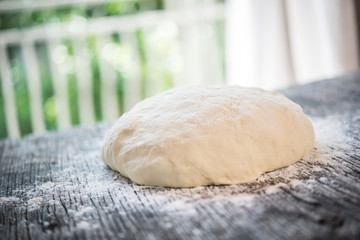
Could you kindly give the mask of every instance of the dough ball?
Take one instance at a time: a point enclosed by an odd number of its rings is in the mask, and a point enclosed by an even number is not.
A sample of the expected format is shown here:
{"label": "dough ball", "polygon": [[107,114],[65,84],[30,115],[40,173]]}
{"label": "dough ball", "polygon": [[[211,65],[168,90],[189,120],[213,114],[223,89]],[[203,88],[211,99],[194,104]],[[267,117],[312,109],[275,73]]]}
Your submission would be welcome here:
{"label": "dough ball", "polygon": [[301,107],[279,93],[252,88],[243,88],[235,86],[218,88],[210,87],[185,87],[173,89],[144,100],[135,105],[130,111],[122,115],[109,132],[104,143],[102,155],[103,161],[110,167],[138,184],[178,187],[192,187],[211,184],[235,184],[254,180],[263,173],[295,163],[314,148],[314,131],[311,123],[304,114]]}

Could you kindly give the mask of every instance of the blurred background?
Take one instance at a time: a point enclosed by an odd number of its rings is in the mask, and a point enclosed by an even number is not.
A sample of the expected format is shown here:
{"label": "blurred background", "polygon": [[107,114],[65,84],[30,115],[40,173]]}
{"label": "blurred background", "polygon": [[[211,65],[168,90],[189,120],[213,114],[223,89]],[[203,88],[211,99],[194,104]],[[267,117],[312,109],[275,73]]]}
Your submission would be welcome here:
{"label": "blurred background", "polygon": [[269,89],[277,89],[340,75],[359,69],[359,42],[358,38],[359,20],[359,2],[354,0],[120,0],[0,0],[0,138],[20,137],[33,132],[40,133],[48,130],[65,129],[75,125],[114,120],[140,100],[176,86],[205,84],[254,86]]}

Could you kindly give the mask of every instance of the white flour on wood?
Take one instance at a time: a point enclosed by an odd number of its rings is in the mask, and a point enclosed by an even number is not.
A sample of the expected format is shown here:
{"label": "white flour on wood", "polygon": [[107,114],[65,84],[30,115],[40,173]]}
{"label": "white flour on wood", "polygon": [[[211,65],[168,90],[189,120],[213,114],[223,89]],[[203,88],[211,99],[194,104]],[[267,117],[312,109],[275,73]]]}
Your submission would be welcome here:
{"label": "white flour on wood", "polygon": [[[47,180],[38,179],[34,184],[24,186],[18,185],[12,191],[13,198],[0,195],[0,205],[7,205],[15,207],[16,211],[24,214],[42,208],[54,208],[65,213],[64,205],[68,206],[66,212],[79,223],[75,226],[80,230],[88,228],[97,217],[96,208],[100,207],[109,212],[115,211],[126,214],[126,209],[130,208],[139,210],[157,206],[164,211],[195,217],[199,207],[207,202],[234,202],[239,206],[251,206],[252,202],[267,195],[281,194],[289,189],[295,188],[298,192],[312,190],[316,183],[332,181],[333,176],[339,171],[347,170],[347,164],[338,159],[345,159],[349,153],[351,141],[342,130],[348,128],[338,118],[331,117],[325,118],[310,117],[316,132],[316,148],[303,159],[288,167],[265,173],[256,180],[250,183],[233,185],[214,185],[191,188],[178,189],[166,187],[139,186],[132,183],[119,174],[112,171],[100,163],[97,168],[90,168],[85,172],[80,172],[70,164],[57,171],[51,172]],[[88,144],[94,145],[93,152],[86,150],[86,155],[79,150],[69,150],[68,156],[64,156],[64,159],[75,158],[86,166],[97,163],[100,157],[101,140],[97,139]],[[90,198],[103,202],[101,206],[91,204]],[[145,197],[146,201],[139,201]],[[44,222],[44,226],[50,223]]]}

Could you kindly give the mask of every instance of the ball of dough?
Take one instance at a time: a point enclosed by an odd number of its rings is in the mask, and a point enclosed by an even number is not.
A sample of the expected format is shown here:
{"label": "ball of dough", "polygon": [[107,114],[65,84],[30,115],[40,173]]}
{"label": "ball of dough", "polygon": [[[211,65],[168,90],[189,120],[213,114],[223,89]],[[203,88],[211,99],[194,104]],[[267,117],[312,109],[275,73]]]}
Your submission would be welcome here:
{"label": "ball of dough", "polygon": [[178,187],[192,187],[211,184],[234,184],[254,180],[263,173],[295,163],[314,148],[314,131],[311,123],[304,114],[301,107],[279,93],[266,91],[260,89],[229,86],[220,88],[208,87],[185,87],[173,89],[144,100],[135,105],[130,111],[122,115],[108,133],[103,147],[102,158],[107,165],[138,184]]}

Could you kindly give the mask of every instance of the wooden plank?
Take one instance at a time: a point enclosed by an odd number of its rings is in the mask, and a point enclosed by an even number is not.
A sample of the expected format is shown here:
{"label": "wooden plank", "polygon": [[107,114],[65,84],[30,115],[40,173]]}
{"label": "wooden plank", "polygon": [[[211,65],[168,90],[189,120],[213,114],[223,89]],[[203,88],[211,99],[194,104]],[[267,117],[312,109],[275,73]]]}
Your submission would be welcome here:
{"label": "wooden plank", "polygon": [[195,85],[204,84],[206,80],[203,75],[202,60],[201,48],[203,43],[201,41],[199,34],[199,29],[198,24],[194,24],[189,26],[180,26],[179,31],[179,35],[183,57],[183,68],[185,71],[181,72],[184,74],[179,78],[180,80],[175,85],[186,85],[191,84]]}
{"label": "wooden plank", "polygon": [[66,129],[71,126],[70,117],[69,99],[67,85],[68,79],[67,81],[67,76],[65,72],[60,71],[60,63],[53,59],[55,56],[55,51],[61,51],[61,48],[65,48],[60,41],[48,41],[48,49],[51,61],[50,63],[51,69],[52,79],[54,87],[55,106],[56,108],[57,125],[58,129]]}
{"label": "wooden plank", "polygon": [[[88,6],[101,4],[105,4],[113,1],[111,0],[78,0],[75,2],[72,0],[64,0],[60,1],[52,0],[46,0],[39,1],[35,4],[31,4],[26,2],[16,1],[10,1],[4,0],[0,2],[0,12],[8,12],[26,10],[33,10],[46,9],[53,8],[66,7],[70,7],[74,5],[78,5],[82,4]],[[137,0],[120,0],[123,2],[135,2],[139,0]]]}
{"label": "wooden plank", "polygon": [[141,100],[141,84],[140,67],[140,63],[138,50],[134,31],[130,33],[119,33],[121,41],[121,45],[129,52],[129,62],[124,62],[125,66],[123,72],[124,78],[124,111],[129,111],[137,102]]}
{"label": "wooden plank", "polygon": [[90,56],[88,47],[85,39],[79,39],[77,38],[72,41],[73,45],[76,68],[75,72],[77,77],[78,89],[79,110],[80,124],[89,124],[95,122],[94,104],[92,87],[92,81]]}
{"label": "wooden plank", "polygon": [[220,55],[220,50],[221,46],[216,35],[217,34],[216,29],[216,21],[211,21],[213,22],[201,23],[199,27],[200,35],[200,41],[204,43],[201,49],[201,55],[203,64],[202,68],[203,68],[205,83],[207,84],[220,85],[226,81],[223,78],[222,63],[222,59]]}
{"label": "wooden plank", "polygon": [[105,166],[101,159],[101,148],[104,137],[111,124],[103,123],[91,126],[74,128],[68,131],[29,136],[22,140],[8,139],[0,142],[0,239],[263,239],[360,239],[360,183],[360,140],[359,136],[360,122],[360,72],[338,78],[295,87],[281,91],[286,95],[304,107],[305,112],[311,119],[315,127],[317,139],[316,149],[306,158],[289,167],[266,173],[253,182],[226,186],[209,186],[181,189],[162,187],[138,186]]}
{"label": "wooden plank", "polygon": [[2,88],[3,93],[6,121],[8,133],[9,136],[19,138],[20,136],[19,124],[17,116],[17,110],[15,102],[15,97],[13,85],[10,68],[10,65],[6,50],[6,46],[0,43],[0,68]]}
{"label": "wooden plank", "polygon": [[40,133],[45,131],[45,123],[42,102],[41,85],[37,59],[35,49],[35,45],[31,42],[26,41],[22,43],[21,48],[23,52],[23,56],[24,60],[26,76],[28,84],[29,89],[30,101],[31,117],[33,132]]}
{"label": "wooden plank", "polygon": [[[207,21],[204,21],[200,18],[198,22],[194,22],[192,25],[180,26],[180,31],[179,35],[182,47],[184,51],[184,58],[183,60],[184,68],[183,72],[187,75],[177,77],[176,85],[182,85],[185,78],[190,80],[184,81],[189,84],[220,84],[224,82],[222,70],[222,59],[220,56],[220,48],[221,46],[216,35],[216,19]],[[207,0],[202,2],[190,0],[182,1],[167,0],[165,5],[168,9],[189,8],[194,8],[197,6],[204,4],[211,5],[216,4],[216,0]],[[199,16],[203,13],[199,12]]]}
{"label": "wooden plank", "polygon": [[145,73],[143,77],[144,78],[141,84],[143,85],[143,93],[144,97],[149,97],[161,92],[162,82],[162,77],[159,73],[162,67],[162,63],[160,54],[156,50],[156,41],[162,41],[156,35],[156,28],[152,28],[148,29],[141,30],[142,34],[143,42],[142,40],[143,45]]}
{"label": "wooden plank", "polygon": [[164,19],[175,22],[180,25],[190,25],[196,22],[220,19],[224,19],[224,3],[218,3],[214,5],[204,6],[199,6],[195,8],[180,9],[163,11],[163,10],[150,11],[139,14],[133,14],[121,16],[110,16],[88,19],[85,27],[80,31],[72,32],[73,24],[71,23],[55,23],[38,26],[22,30],[15,29],[1,31],[0,36],[1,41],[5,44],[10,43],[18,43],[25,38],[30,41],[38,41],[54,39],[61,39],[69,37],[69,33],[72,33],[72,36],[80,36],[84,37],[92,34],[96,35],[109,34],[115,32],[131,32],[140,29],[148,28],[156,26],[164,21]]}
{"label": "wooden plank", "polygon": [[116,120],[119,116],[119,108],[117,98],[117,73],[113,66],[114,50],[115,45],[112,39],[110,34],[106,36],[99,36],[96,40],[96,45],[97,51],[99,58],[99,67],[100,71],[101,85],[102,115],[104,120]]}
{"label": "wooden plank", "polygon": [[[220,61],[215,65],[212,63],[217,54],[217,50],[219,47],[215,37],[209,38],[209,34],[211,34],[213,30],[212,26],[208,26],[199,17],[199,21],[194,22],[190,25],[180,25],[178,26],[180,46],[182,55],[182,71],[178,72],[174,77],[176,87],[177,86],[186,85],[190,84],[197,85],[201,84],[221,82],[222,76],[217,70],[221,67]],[[183,8],[187,9],[196,8],[201,2],[189,0],[181,1],[168,0],[164,2],[167,9],[176,9]],[[210,5],[214,3],[212,0],[205,2]],[[203,15],[200,11],[198,14]],[[219,61],[218,57],[217,61]]]}

